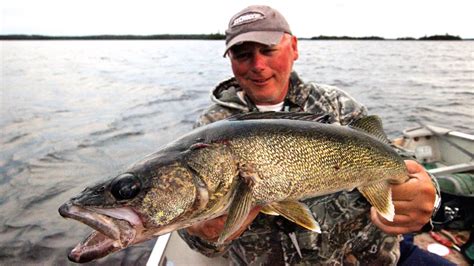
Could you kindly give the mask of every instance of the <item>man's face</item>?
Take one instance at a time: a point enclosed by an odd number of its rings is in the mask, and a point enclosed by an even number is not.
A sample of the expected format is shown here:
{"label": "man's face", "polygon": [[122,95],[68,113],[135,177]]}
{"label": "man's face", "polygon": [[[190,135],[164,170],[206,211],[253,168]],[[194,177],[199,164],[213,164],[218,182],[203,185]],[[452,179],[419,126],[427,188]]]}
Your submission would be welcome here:
{"label": "man's face", "polygon": [[298,59],[297,38],[286,33],[282,38],[279,44],[273,46],[269,46],[252,42],[248,42],[232,47],[229,53],[233,72],[236,79],[242,88],[254,103],[260,105],[269,105],[279,103],[283,101],[288,91],[289,79],[291,73],[294,60]]}

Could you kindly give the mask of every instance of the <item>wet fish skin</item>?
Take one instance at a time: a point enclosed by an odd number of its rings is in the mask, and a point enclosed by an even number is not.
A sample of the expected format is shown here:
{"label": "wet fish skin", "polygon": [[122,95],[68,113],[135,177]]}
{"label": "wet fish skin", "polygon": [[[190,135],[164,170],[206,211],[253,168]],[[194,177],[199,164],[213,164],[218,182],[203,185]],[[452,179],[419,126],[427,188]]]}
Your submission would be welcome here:
{"label": "wet fish skin", "polygon": [[[267,212],[275,212],[303,226],[316,231],[318,226],[311,214],[297,200],[357,187],[368,200],[387,218],[393,217],[389,183],[402,183],[408,178],[403,160],[382,140],[384,135],[379,125],[372,129],[373,121],[353,125],[357,129],[304,121],[297,117],[293,120],[291,114],[279,119],[277,114],[265,114],[264,120],[252,115],[217,122],[193,131],[139,162],[117,177],[87,189],[60,208],[60,214],[66,217],[76,219],[100,231],[97,237],[76,246],[74,261],[81,261],[81,249],[88,250],[85,260],[95,259],[92,254],[105,255],[90,248],[90,243],[97,241],[108,242],[100,249],[113,251],[198,222],[216,217],[229,211],[229,219],[219,240],[221,243],[237,229],[251,207],[258,205],[268,205]],[[119,226],[121,235],[134,235],[134,240],[124,241],[120,235],[111,241],[104,227],[127,220],[128,226]],[[91,217],[101,217],[105,221],[98,221]],[[89,215],[98,211],[100,215]]]}

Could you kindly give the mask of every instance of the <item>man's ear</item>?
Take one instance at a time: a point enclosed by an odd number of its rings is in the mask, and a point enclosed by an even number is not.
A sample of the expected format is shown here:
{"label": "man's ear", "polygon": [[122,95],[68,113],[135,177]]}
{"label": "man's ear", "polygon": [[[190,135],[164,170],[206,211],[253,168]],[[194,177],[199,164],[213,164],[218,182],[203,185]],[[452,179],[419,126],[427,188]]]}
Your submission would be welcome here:
{"label": "man's ear", "polygon": [[294,55],[293,58],[294,61],[298,59],[299,56],[297,44],[298,40],[297,42],[297,38],[296,36],[292,36],[291,43]]}

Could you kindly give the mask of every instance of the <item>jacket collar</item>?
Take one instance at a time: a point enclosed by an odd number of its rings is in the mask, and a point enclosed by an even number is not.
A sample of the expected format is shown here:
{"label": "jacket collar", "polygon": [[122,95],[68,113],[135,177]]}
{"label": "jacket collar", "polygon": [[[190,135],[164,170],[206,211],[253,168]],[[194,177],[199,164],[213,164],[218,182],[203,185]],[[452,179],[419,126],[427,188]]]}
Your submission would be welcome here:
{"label": "jacket collar", "polygon": [[[248,112],[251,111],[258,111],[255,105],[245,93],[243,100],[239,98],[238,93],[241,93],[242,89],[234,77],[219,84],[211,93],[211,100],[216,103],[223,106]],[[309,93],[303,90],[308,90],[307,86],[302,86],[303,84],[297,73],[293,71],[290,76],[289,89],[285,99],[285,108],[287,108],[291,111],[303,111]]]}

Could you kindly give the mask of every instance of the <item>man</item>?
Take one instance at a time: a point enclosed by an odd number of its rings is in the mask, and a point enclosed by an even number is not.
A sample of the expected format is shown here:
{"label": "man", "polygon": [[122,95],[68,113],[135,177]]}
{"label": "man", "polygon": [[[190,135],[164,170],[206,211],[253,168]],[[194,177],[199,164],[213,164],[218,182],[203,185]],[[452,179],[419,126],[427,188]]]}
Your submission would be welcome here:
{"label": "man", "polygon": [[[223,228],[226,216],[221,217],[192,226],[179,232],[181,236],[192,248],[210,256],[225,253],[235,264],[295,264],[299,263],[322,264],[394,264],[400,260],[399,242],[402,234],[420,230],[429,221],[435,209],[436,187],[421,165],[413,161],[406,161],[406,165],[411,178],[404,184],[391,186],[396,215],[393,222],[389,222],[377,214],[373,207],[368,214],[369,205],[357,191],[336,193],[328,196],[308,199],[304,201],[311,209],[316,219],[322,227],[322,233],[318,234],[299,227],[281,217],[259,214],[260,206],[253,209],[242,227],[225,244],[217,245],[216,241]],[[213,91],[212,100],[216,103],[203,113],[195,126],[201,126],[242,112],[275,111],[310,112],[325,118],[330,122],[344,125],[367,114],[366,109],[344,92],[334,87],[312,83],[304,84],[292,69],[294,61],[298,59],[297,38],[292,36],[288,23],[278,11],[266,6],[250,6],[235,15],[230,21],[226,36],[226,54],[230,59],[234,77],[222,83]]]}

